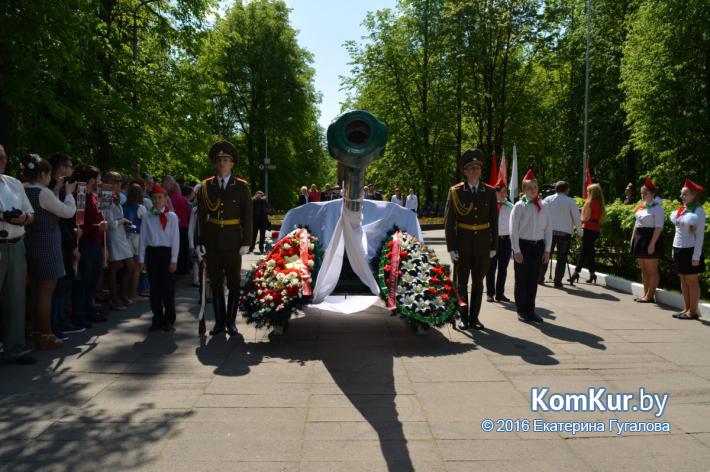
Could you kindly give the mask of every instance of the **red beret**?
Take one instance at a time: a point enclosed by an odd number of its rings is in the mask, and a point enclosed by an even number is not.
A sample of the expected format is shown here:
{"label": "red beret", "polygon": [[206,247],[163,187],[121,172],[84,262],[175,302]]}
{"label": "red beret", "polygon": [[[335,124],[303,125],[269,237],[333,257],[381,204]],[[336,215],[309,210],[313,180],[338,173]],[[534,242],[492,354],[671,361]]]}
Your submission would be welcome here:
{"label": "red beret", "polygon": [[697,193],[703,193],[704,191],[703,187],[702,187],[694,182],[687,178],[686,178],[684,183],[683,186]]}
{"label": "red beret", "polygon": [[652,180],[648,177],[646,177],[643,185],[644,186],[648,189],[654,192],[656,191],[657,187]]}

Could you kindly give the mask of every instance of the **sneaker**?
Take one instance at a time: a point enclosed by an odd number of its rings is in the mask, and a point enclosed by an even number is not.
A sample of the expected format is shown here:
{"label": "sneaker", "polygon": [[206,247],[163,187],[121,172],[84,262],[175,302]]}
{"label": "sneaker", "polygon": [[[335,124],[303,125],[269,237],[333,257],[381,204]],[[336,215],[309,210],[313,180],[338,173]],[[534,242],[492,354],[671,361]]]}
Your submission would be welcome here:
{"label": "sneaker", "polygon": [[67,324],[62,326],[61,331],[66,334],[80,333],[85,331],[86,327],[82,326],[78,326],[71,324]]}
{"label": "sneaker", "polygon": [[62,341],[66,341],[70,338],[64,332],[58,331],[54,331],[54,334],[56,338]]}

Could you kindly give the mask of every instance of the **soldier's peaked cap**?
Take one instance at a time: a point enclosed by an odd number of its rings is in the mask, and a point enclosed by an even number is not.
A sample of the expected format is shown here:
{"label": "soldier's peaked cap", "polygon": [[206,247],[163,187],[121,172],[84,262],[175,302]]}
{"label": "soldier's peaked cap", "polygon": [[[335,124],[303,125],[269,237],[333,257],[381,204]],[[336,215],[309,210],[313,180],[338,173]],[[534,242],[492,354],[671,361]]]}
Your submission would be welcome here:
{"label": "soldier's peaked cap", "polygon": [[238,159],[238,153],[235,146],[231,142],[224,140],[220,141],[213,143],[209,150],[209,159],[213,162],[219,157],[229,157],[236,163]]}
{"label": "soldier's peaked cap", "polygon": [[463,171],[464,167],[468,164],[475,164],[483,168],[485,159],[485,153],[479,148],[472,148],[467,150],[460,156],[458,164],[459,165],[459,169]]}

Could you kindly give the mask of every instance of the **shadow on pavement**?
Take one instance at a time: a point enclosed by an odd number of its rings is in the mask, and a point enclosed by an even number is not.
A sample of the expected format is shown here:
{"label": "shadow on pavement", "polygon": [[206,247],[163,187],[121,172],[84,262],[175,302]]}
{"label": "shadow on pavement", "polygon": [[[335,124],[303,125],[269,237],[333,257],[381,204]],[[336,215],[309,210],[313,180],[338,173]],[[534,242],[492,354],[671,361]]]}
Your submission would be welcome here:
{"label": "shadow on pavement", "polygon": [[555,365],[560,364],[558,360],[554,358],[554,352],[547,347],[527,340],[512,336],[488,328],[484,331],[460,332],[475,341],[478,346],[489,351],[505,356],[515,356],[519,357],[526,362],[535,365]]}

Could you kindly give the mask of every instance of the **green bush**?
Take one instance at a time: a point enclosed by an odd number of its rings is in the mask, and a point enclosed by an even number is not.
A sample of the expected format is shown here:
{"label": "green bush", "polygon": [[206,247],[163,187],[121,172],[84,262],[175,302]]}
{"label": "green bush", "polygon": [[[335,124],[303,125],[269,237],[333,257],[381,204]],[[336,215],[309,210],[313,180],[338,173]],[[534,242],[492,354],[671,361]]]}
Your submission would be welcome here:
{"label": "green bush", "polygon": [[[637,205],[624,205],[619,199],[606,205],[606,218],[602,225],[601,235],[597,243],[597,261],[600,271],[632,280],[640,281],[640,271],[637,263],[631,254],[630,245],[630,240],[635,220],[634,215]],[[660,263],[661,287],[680,291],[679,277],[673,268],[671,252],[675,229],[669,218],[670,213],[677,211],[680,205],[677,201],[664,200],[662,204],[666,217],[662,235],[665,251]],[[708,289],[710,285],[710,270],[700,275],[701,285],[701,297],[708,300]],[[706,222],[704,242],[704,254],[706,267],[710,267],[710,252],[708,248],[710,241],[710,226]],[[705,203],[703,207],[706,215],[710,215],[710,203]],[[577,198],[576,200],[581,209],[583,199]],[[577,248],[575,255],[579,252]]]}

